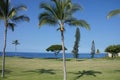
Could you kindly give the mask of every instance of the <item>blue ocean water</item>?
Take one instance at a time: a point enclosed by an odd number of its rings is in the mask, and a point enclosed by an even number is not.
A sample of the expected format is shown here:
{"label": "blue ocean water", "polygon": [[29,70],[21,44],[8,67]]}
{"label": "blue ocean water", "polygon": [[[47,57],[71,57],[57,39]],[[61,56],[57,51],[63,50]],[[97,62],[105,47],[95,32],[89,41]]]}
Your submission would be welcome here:
{"label": "blue ocean water", "polygon": [[[56,58],[56,55],[55,57],[54,53],[42,53],[28,52],[6,52],[6,56],[14,57],[13,56],[28,58]],[[79,53],[79,57],[77,58],[91,58],[91,54],[89,53]],[[102,58],[107,56],[107,54],[103,53],[99,53],[101,54],[95,54],[94,57],[97,58]],[[66,58],[73,58],[73,54],[71,53],[66,53],[65,56],[66,54]],[[62,58],[62,53],[60,53],[57,55],[57,58]],[[0,51],[0,56],[2,56],[2,54]]]}

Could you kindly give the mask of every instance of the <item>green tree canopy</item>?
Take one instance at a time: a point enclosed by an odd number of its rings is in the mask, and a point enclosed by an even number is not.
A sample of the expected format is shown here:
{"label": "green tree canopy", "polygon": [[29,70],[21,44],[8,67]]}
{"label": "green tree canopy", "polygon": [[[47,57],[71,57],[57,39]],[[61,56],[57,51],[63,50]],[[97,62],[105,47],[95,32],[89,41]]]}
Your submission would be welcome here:
{"label": "green tree canopy", "polygon": [[112,54],[112,58],[116,57],[119,52],[120,54],[120,44],[116,45],[112,45],[108,46],[105,50],[105,52],[111,53]]}
{"label": "green tree canopy", "polygon": [[[57,56],[58,54],[62,49],[62,45],[57,45],[59,44],[55,45],[52,45],[45,50],[48,51],[54,52],[54,53],[56,57],[57,60]],[[64,46],[65,50],[67,50],[66,46],[65,48]]]}
{"label": "green tree canopy", "polygon": [[[52,45],[46,49],[46,51],[50,51],[55,53],[59,53],[62,49],[62,45],[57,45],[59,44],[56,45]],[[65,48],[64,46],[65,50],[67,50],[66,46]]]}

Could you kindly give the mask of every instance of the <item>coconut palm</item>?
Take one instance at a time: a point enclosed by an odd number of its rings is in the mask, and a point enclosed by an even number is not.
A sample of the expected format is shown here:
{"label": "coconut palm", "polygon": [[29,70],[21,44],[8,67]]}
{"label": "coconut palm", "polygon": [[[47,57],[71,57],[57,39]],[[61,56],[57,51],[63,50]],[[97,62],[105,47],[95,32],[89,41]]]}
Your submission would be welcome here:
{"label": "coconut palm", "polygon": [[17,50],[17,45],[19,45],[20,44],[18,40],[15,40],[11,43],[15,45],[15,53]]}
{"label": "coconut palm", "polygon": [[70,1],[72,0],[51,0],[51,4],[50,2],[48,3],[44,3],[44,2],[40,4],[40,8],[44,9],[44,10],[41,14],[40,12],[39,19],[39,25],[41,26],[45,24],[49,24],[54,26],[57,25],[60,27],[58,29],[61,33],[62,49],[63,51],[63,66],[64,76],[64,80],[66,80],[67,79],[66,74],[66,66],[65,55],[64,40],[64,36],[65,24],[72,26],[80,26],[85,28],[88,29],[90,28],[86,21],[82,20],[77,20],[77,19],[73,17],[73,13],[75,13],[77,11],[82,9],[82,7],[78,4],[74,4]]}
{"label": "coconut palm", "polygon": [[23,15],[18,15],[18,11],[25,10],[28,8],[24,5],[21,5],[16,7],[12,7],[10,4],[10,1],[8,0],[0,0],[0,19],[3,20],[5,26],[4,33],[4,44],[2,56],[2,72],[1,77],[4,78],[5,74],[4,70],[5,72],[5,57],[6,49],[7,43],[6,45],[7,39],[7,34],[8,28],[12,29],[12,31],[14,31],[15,23],[21,21],[29,21],[29,18],[27,16]]}
{"label": "coconut palm", "polygon": [[120,14],[120,9],[115,9],[117,10],[113,10],[108,13],[107,18],[108,19],[116,15]]}

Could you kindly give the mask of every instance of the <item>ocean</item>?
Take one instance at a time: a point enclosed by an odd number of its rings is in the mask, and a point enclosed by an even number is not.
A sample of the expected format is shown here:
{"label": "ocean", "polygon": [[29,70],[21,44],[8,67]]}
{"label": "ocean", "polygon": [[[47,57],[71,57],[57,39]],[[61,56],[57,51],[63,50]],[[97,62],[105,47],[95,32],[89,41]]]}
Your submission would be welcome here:
{"label": "ocean", "polygon": [[[45,52],[47,53],[43,53],[29,52],[6,52],[6,56],[12,57],[16,56],[17,57],[30,58],[56,58],[56,55],[55,57],[54,53],[49,53]],[[79,53],[79,57],[77,58],[91,58],[91,54],[89,53]],[[103,58],[107,56],[107,54],[103,53],[99,53],[101,54],[96,54],[95,53],[94,58]],[[67,59],[68,58],[73,58],[73,54],[71,53],[65,53]],[[62,53],[60,53],[57,55],[57,58],[62,58]],[[0,56],[2,56],[2,52],[0,52]]]}

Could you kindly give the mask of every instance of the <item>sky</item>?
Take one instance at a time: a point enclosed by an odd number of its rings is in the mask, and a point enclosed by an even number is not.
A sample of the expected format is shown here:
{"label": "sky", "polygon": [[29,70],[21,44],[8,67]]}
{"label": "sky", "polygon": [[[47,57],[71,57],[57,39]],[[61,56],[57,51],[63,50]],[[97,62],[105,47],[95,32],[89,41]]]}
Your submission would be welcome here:
{"label": "sky", "polygon": [[[80,33],[81,35],[79,47],[79,53],[90,53],[92,44],[93,39],[95,43],[95,48],[100,50],[101,53],[103,53],[106,47],[110,45],[119,44],[120,44],[120,36],[119,38],[120,32],[120,15],[117,15],[113,17],[108,20],[107,19],[106,17],[108,13],[112,10],[116,9],[120,9],[120,0],[72,0],[73,3],[77,3],[81,5],[83,9],[83,11],[81,12],[79,11],[74,14],[74,15],[77,19],[81,19],[87,21],[91,28],[90,30],[86,30],[85,28],[80,27]],[[38,17],[39,15],[43,10],[39,8],[40,2],[46,1],[44,2],[48,2],[51,0],[10,0],[12,5],[14,6],[22,4],[24,4],[28,7],[27,11],[23,12],[20,13],[29,16],[30,20],[30,22],[29,23],[25,22],[21,22],[16,25],[15,30],[13,33],[9,28],[8,32],[7,43],[7,47],[6,51],[9,52],[14,52],[15,50],[14,46],[12,43],[12,41],[17,40],[19,40],[20,44],[20,45],[17,46],[17,52],[46,52],[46,50],[45,49],[54,44],[61,44],[61,36],[59,31],[57,31],[58,26],[43,25],[40,29],[38,25],[39,22]],[[72,51],[74,44],[75,39],[75,35],[76,27],[72,26],[66,26],[65,28],[66,30],[64,34],[65,38],[65,47],[69,50],[65,51],[69,53]],[[1,52],[3,48],[4,26],[4,25],[2,21],[0,23],[0,50]]]}

